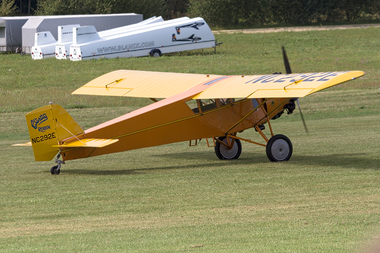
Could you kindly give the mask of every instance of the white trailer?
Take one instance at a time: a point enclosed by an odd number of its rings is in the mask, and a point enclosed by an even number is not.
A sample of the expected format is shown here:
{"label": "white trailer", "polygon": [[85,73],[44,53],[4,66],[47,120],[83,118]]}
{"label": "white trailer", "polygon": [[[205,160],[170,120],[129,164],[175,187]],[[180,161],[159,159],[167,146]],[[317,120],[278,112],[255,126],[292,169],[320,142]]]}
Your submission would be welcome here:
{"label": "white trailer", "polygon": [[56,40],[53,36],[50,31],[44,31],[35,34],[34,46],[32,47],[32,51],[31,53],[32,59],[37,60],[43,59],[44,58],[53,57],[54,55],[55,46]]}
{"label": "white trailer", "polygon": [[[55,46],[55,57],[58,59],[65,59],[69,57],[70,46],[73,44],[73,34],[76,29],[73,30],[74,27],[65,26],[60,26],[62,27],[58,27],[58,40]],[[103,37],[115,35],[123,33],[130,31],[134,29],[141,29],[141,26],[165,21],[160,17],[155,17],[155,16],[135,24],[128,25],[119,27],[98,32],[99,37]],[[94,38],[90,33],[89,40]],[[80,27],[79,25],[74,28]],[[96,32],[96,28],[94,27],[94,28]],[[98,37],[95,38],[98,39]]]}
{"label": "white trailer", "polygon": [[156,24],[164,21],[162,17],[161,16],[157,17],[155,16],[148,19],[142,21],[135,24],[128,25],[115,28],[101,31],[99,32],[98,33],[100,37],[105,37],[124,33],[128,31],[128,32],[136,29],[141,29],[141,26],[153,24]]}
{"label": "white trailer", "polygon": [[68,48],[72,43],[72,38],[73,28],[79,27],[79,24],[73,24],[75,25],[58,26],[58,42],[53,36],[50,31],[46,31],[40,32],[35,34],[35,40],[34,45],[31,52],[32,59],[37,60],[56,56],[56,44],[64,45],[68,44]]}
{"label": "white trailer", "polygon": [[214,48],[216,44],[214,35],[204,19],[198,17],[193,19],[185,18],[175,19],[158,23],[158,24],[147,25],[140,29],[121,34],[114,35],[101,38],[93,27],[78,27],[74,33],[74,43],[70,47],[70,60],[75,61],[86,59],[93,59],[122,57],[159,56],[163,54],[182,51],[207,48]]}
{"label": "white trailer", "polygon": [[164,22],[160,16],[159,18],[159,22],[154,22],[148,23],[143,21],[144,28],[140,23],[134,25],[117,28],[100,32],[98,32],[94,26],[84,26],[73,30],[73,45],[76,45],[88,43],[96,43],[100,40],[108,40],[107,36],[108,37],[112,38],[116,36],[117,37],[123,36],[132,32],[136,31],[140,31],[146,28],[151,28],[165,24],[171,24],[175,23],[179,21],[190,20],[188,17],[184,17],[173,20],[166,21]]}
{"label": "white trailer", "polygon": [[28,20],[31,17],[27,16],[23,16],[21,17],[0,17],[0,52],[5,51],[15,51],[17,47],[18,48],[22,48],[22,32],[21,34],[22,27]]}
{"label": "white trailer", "polygon": [[58,26],[58,40],[55,44],[55,48],[54,51],[56,59],[66,59],[67,55],[68,55],[67,52],[69,52],[70,45],[72,44],[73,38],[73,28],[80,27],[80,26],[81,25],[77,24],[76,25]]}
{"label": "white trailer", "polygon": [[58,39],[57,28],[58,26],[74,24],[80,24],[81,26],[94,25],[98,31],[101,31],[118,27],[137,23],[143,20],[143,14],[127,13],[119,13],[117,14],[97,14],[75,15],[64,15],[42,16],[37,16],[29,17],[26,23],[22,27],[22,44],[23,52],[27,53],[27,54],[31,53],[32,46],[34,45],[34,39],[35,33],[46,31],[50,31],[56,40]]}

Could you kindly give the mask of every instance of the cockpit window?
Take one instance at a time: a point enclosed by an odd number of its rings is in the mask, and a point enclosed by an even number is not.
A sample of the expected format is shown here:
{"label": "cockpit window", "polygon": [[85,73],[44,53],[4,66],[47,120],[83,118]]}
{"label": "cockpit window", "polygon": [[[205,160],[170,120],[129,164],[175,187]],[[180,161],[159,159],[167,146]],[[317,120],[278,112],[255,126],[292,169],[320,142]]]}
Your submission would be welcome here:
{"label": "cockpit window", "polygon": [[186,103],[191,110],[195,113],[199,113],[198,103],[197,100],[188,100],[190,101],[186,101]]}
{"label": "cockpit window", "polygon": [[186,103],[194,113],[204,112],[207,111],[217,108],[216,100],[214,99],[203,99],[199,100],[191,100],[186,102]]}
{"label": "cockpit window", "polygon": [[219,99],[220,106],[229,105],[234,103],[235,99],[231,98],[221,98],[223,99]]}
{"label": "cockpit window", "polygon": [[198,100],[198,102],[200,106],[201,112],[204,112],[209,110],[214,109],[217,107],[215,99],[200,99],[202,100]]}
{"label": "cockpit window", "polygon": [[252,99],[252,100],[254,108],[258,108],[259,104],[258,100],[256,98]]}
{"label": "cockpit window", "polygon": [[195,113],[201,113],[224,106],[233,104],[236,100],[232,98],[225,98],[223,99],[208,99],[190,100],[185,103],[189,106],[189,108]]}

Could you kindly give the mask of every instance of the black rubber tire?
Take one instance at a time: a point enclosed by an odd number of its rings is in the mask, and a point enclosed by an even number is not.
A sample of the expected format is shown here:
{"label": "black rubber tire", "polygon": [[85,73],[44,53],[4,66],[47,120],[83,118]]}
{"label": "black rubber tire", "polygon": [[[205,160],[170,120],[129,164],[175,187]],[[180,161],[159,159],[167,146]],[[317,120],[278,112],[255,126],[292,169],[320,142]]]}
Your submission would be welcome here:
{"label": "black rubber tire", "polygon": [[51,168],[51,173],[52,175],[56,175],[60,174],[60,169],[58,165],[54,166]]}
{"label": "black rubber tire", "polygon": [[162,55],[161,51],[157,49],[153,49],[152,51],[151,49],[150,56],[153,57],[160,57]]}
{"label": "black rubber tire", "polygon": [[285,136],[280,134],[274,136],[270,138],[266,146],[266,153],[269,160],[273,162],[287,161],[291,158],[293,150],[292,144],[288,137]]}
{"label": "black rubber tire", "polygon": [[[229,149],[225,146],[217,141],[215,147],[214,147],[216,155],[219,159],[223,160],[227,160],[238,159],[242,151],[242,146],[240,140],[236,139],[234,141],[233,147],[230,149]],[[223,142],[227,144],[227,140],[226,137],[219,137],[218,139]]]}

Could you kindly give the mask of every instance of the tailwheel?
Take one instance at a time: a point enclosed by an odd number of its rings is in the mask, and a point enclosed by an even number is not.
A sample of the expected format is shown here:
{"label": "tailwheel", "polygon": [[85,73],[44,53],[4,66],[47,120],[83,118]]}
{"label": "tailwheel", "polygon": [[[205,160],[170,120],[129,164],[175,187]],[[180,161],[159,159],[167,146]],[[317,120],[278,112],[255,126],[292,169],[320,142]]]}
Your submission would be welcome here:
{"label": "tailwheel", "polygon": [[269,139],[269,140],[266,146],[266,153],[269,160],[273,162],[286,161],[287,161],[291,158],[293,150],[292,144],[288,137],[278,134],[280,135],[275,135]]}
{"label": "tailwheel", "polygon": [[52,175],[56,175],[60,174],[60,169],[62,164],[65,164],[65,162],[61,160],[59,160],[59,159],[61,155],[59,152],[58,154],[55,161],[57,164],[57,165],[52,167],[50,171]]}
{"label": "tailwheel", "polygon": [[[227,138],[225,137],[219,137],[218,139],[219,141],[216,141],[215,150],[216,155],[219,159],[224,160],[238,159],[241,153],[242,149],[242,148],[240,140],[229,137],[229,142]],[[229,146],[228,142],[229,143],[232,143],[231,147],[227,147]],[[219,142],[220,141],[224,143],[225,143],[225,145]]]}
{"label": "tailwheel", "polygon": [[60,166],[61,168],[60,164],[57,165],[52,167],[51,169],[51,173],[52,175],[56,175],[60,174]]}

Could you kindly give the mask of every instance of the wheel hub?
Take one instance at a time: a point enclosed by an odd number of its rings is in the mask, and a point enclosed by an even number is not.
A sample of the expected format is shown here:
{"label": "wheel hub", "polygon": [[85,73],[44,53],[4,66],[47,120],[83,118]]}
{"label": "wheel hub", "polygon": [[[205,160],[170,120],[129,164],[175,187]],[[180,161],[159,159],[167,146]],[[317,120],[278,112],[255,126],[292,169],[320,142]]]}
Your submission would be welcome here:
{"label": "wheel hub", "polygon": [[281,139],[277,139],[273,144],[271,149],[272,153],[272,154],[275,159],[280,161],[285,159],[288,156],[289,152],[289,147],[288,143],[285,140]]}

